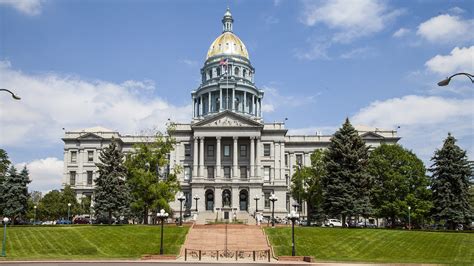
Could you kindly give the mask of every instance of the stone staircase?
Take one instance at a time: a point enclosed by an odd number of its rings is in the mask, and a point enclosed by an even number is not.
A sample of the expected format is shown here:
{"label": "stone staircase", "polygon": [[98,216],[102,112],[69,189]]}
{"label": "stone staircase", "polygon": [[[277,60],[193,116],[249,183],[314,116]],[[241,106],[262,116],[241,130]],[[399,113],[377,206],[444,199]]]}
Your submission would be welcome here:
{"label": "stone staircase", "polygon": [[203,261],[211,261],[231,259],[232,260],[241,260],[254,261],[268,261],[271,253],[267,239],[261,227],[254,225],[232,224],[223,224],[201,225],[195,224],[188,234],[182,252],[187,254],[181,254],[181,257],[190,261],[202,260]]}

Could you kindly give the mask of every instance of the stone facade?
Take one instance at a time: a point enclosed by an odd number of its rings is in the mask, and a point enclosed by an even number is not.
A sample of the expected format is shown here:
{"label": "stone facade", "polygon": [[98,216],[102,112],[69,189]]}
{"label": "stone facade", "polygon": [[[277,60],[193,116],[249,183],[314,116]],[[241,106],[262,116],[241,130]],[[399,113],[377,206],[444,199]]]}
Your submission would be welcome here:
{"label": "stone facade", "polygon": [[[298,164],[309,167],[311,153],[317,149],[325,149],[329,144],[331,135],[288,135],[284,123],[267,123],[263,121],[261,108],[264,92],[255,87],[254,78],[255,70],[250,63],[249,56],[244,44],[232,31],[233,18],[228,10],[222,20],[224,29],[223,33],[212,44],[201,72],[202,82],[198,89],[192,92],[193,114],[191,123],[184,124],[176,123],[173,136],[176,140],[176,146],[170,155],[169,171],[178,165],[183,169],[179,177],[183,192],[186,198],[185,209],[218,214],[243,212],[254,213],[257,209],[265,216],[270,216],[272,207],[268,197],[274,193],[278,199],[275,203],[275,215],[282,217],[288,213],[293,202],[289,193],[290,180]],[[98,158],[100,151],[109,144],[112,138],[117,139],[124,152],[131,152],[135,143],[150,141],[150,136],[130,136],[100,127],[66,132],[64,138],[64,185],[71,185],[75,190],[79,198],[93,194]],[[383,143],[396,143],[399,139],[396,131],[356,126],[359,133],[369,146],[375,147]],[[172,202],[172,209],[179,211],[179,202]],[[193,199],[196,195],[200,198],[197,202]],[[261,199],[255,201],[256,196]]]}

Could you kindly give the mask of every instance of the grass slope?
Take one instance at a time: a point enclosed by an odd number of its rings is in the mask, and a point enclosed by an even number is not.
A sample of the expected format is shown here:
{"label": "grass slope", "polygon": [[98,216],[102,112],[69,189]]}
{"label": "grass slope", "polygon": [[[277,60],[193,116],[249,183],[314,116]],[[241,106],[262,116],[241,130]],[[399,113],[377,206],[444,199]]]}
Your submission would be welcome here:
{"label": "grass slope", "polygon": [[[7,228],[7,259],[11,260],[26,259],[94,259],[127,258],[138,258],[145,254],[158,254],[160,246],[160,226],[151,226],[131,225],[129,226],[58,226],[44,227],[40,226],[28,227],[11,227]],[[172,226],[164,228],[164,254],[178,254],[188,229],[187,227],[177,227]],[[3,235],[3,228],[0,231],[2,237]]]}
{"label": "grass slope", "polygon": [[[474,234],[470,233],[442,232],[406,231],[398,230],[368,229],[315,228],[304,227],[295,228],[296,255],[309,255],[320,261],[346,261],[398,263],[458,263],[474,264]],[[277,255],[291,255],[291,227],[283,228],[267,228],[266,232]]]}

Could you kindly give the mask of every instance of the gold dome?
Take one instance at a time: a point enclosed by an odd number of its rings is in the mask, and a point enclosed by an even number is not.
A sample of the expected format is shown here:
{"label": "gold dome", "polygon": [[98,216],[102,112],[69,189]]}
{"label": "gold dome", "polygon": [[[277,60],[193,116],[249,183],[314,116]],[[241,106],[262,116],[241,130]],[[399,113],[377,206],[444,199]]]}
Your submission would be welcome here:
{"label": "gold dome", "polygon": [[236,35],[229,31],[226,31],[218,37],[216,39],[211,45],[208,51],[206,60],[213,56],[220,55],[236,55],[241,56],[249,60],[248,52],[243,42]]}

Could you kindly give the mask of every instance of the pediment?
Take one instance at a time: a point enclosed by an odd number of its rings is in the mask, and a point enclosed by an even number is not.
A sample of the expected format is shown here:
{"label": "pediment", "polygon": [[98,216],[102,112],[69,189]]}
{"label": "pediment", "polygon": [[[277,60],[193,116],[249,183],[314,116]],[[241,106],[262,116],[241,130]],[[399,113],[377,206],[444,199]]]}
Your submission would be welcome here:
{"label": "pediment", "polygon": [[226,111],[207,118],[192,125],[193,128],[200,127],[198,128],[217,127],[262,127],[264,126],[260,123],[244,116],[234,113],[230,111]]}
{"label": "pediment", "polygon": [[89,132],[88,133],[84,133],[86,134],[80,136],[80,137],[77,138],[79,139],[86,140],[88,139],[93,140],[97,139],[101,139],[103,138],[93,133]]}
{"label": "pediment", "polygon": [[374,132],[366,132],[362,134],[361,133],[361,138],[366,139],[377,140],[384,139],[384,137]]}

